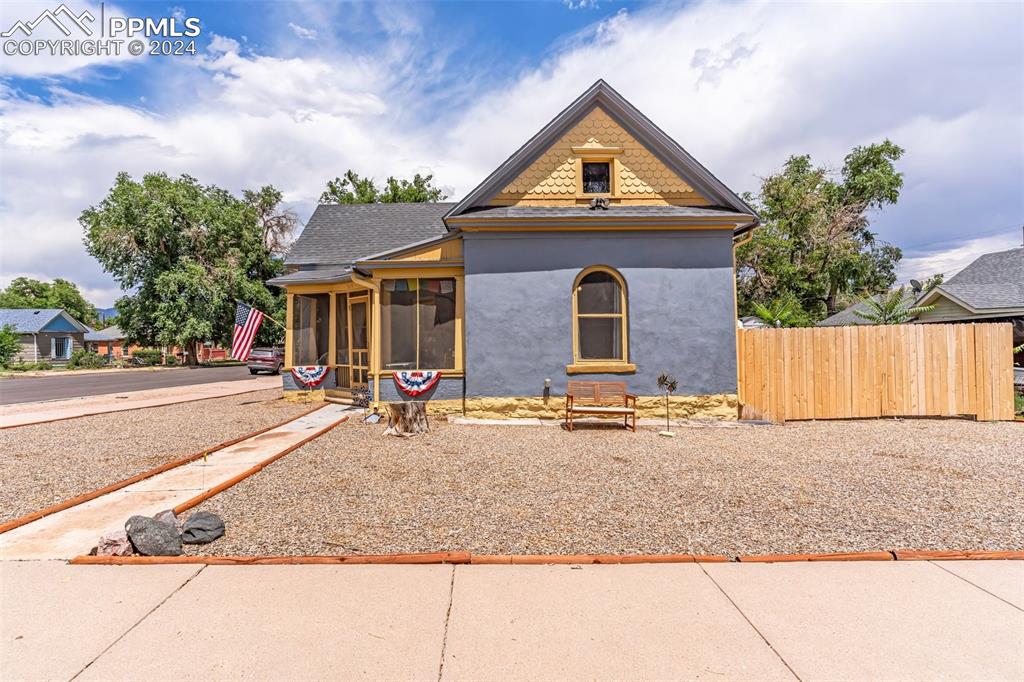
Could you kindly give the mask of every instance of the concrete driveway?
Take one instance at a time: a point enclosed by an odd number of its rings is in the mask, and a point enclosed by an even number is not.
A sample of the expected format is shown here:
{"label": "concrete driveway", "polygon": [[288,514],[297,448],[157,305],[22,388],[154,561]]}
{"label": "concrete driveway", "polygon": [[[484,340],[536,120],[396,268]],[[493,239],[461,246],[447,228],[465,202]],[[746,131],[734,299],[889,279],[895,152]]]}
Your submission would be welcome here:
{"label": "concrete driveway", "polygon": [[245,366],[226,367],[208,367],[172,369],[153,371],[127,369],[119,372],[103,373],[88,373],[77,375],[73,372],[41,377],[24,377],[0,379],[0,404],[9,404],[63,399],[94,395],[173,387],[219,382],[243,380],[253,378]]}
{"label": "concrete driveway", "polygon": [[502,679],[960,679],[1013,680],[1024,678],[1024,562],[902,562],[589,566],[70,566],[57,562],[0,562],[0,663],[6,679],[427,679],[431,680]]}

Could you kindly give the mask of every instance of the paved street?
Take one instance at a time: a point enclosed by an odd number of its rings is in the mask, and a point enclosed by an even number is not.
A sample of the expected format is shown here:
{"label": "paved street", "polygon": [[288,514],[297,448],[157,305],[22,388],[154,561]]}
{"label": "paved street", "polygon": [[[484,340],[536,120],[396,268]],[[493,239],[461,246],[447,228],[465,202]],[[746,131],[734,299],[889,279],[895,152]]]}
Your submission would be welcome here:
{"label": "paved street", "polygon": [[182,386],[207,383],[242,380],[252,378],[246,367],[242,366],[226,367],[203,367],[194,369],[184,368],[158,371],[126,370],[122,372],[77,375],[72,372],[51,376],[0,379],[0,404],[8,404],[62,399],[103,394]]}
{"label": "paved street", "polygon": [[966,561],[592,566],[69,566],[60,562],[0,562],[0,663],[5,679],[432,679],[801,679],[965,679],[1012,680],[1024,678],[1024,561]]}

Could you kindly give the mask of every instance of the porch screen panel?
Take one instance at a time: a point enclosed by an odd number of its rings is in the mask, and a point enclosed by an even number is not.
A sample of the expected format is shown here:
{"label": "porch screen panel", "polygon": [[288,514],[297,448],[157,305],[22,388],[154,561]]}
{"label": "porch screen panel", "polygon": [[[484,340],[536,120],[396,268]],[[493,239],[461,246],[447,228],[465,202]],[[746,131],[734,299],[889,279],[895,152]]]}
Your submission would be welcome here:
{"label": "porch screen panel", "polygon": [[417,279],[385,280],[381,291],[382,313],[381,345],[383,367],[390,370],[413,369],[453,369],[455,365],[455,303],[456,299],[455,280],[451,278],[423,278]]}
{"label": "porch screen panel", "polygon": [[419,350],[418,367],[426,369],[442,369],[453,368],[455,364],[455,295],[453,279],[421,279],[419,290]]}
{"label": "porch screen panel", "polygon": [[342,365],[349,365],[348,310],[348,299],[347,294],[338,294],[336,297],[336,341],[335,364]]}
{"label": "porch screen panel", "polygon": [[292,365],[315,365],[326,364],[328,357],[329,327],[329,294],[317,294],[312,296],[295,295],[293,299],[293,317],[292,321],[293,339]]}
{"label": "porch screen panel", "polygon": [[[416,369],[416,348],[417,320],[416,313],[417,291],[408,287],[409,280],[390,280],[385,282],[381,295],[381,342],[382,364],[385,369]],[[417,280],[410,280],[415,288]],[[406,286],[400,288],[398,282]]]}
{"label": "porch screen panel", "polygon": [[335,303],[336,309],[336,340],[335,363],[341,367],[335,371],[337,387],[350,388],[349,349],[348,300],[347,294],[337,294]]}

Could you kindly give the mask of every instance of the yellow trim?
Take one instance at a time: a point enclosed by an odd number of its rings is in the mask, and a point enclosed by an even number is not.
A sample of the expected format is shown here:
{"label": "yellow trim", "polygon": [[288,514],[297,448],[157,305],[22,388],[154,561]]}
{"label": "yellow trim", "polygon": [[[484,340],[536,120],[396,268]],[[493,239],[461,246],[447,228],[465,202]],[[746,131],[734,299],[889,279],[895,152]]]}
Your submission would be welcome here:
{"label": "yellow trim", "polygon": [[449,266],[452,267],[462,267],[464,263],[462,259],[440,260],[408,260],[396,259],[392,260],[384,259],[379,259],[375,260],[364,260],[358,261],[357,266],[371,269],[376,266],[392,266],[397,263],[408,263],[410,268],[421,268],[426,269],[427,266],[417,266],[416,263],[428,263],[435,264],[430,269],[435,270],[439,267]]}
{"label": "yellow trim", "polygon": [[[628,365],[633,369],[624,371],[635,371],[635,365],[629,365],[628,322],[628,298],[626,282],[620,273],[612,267],[603,265],[594,265],[581,270],[574,280],[572,292],[572,333],[573,363],[566,367],[568,373],[571,368],[589,366],[593,367],[624,366]],[[622,358],[592,359],[583,359],[580,354],[579,345],[579,320],[581,318],[619,318],[622,343]],[[619,283],[620,293],[620,306],[621,312],[617,314],[582,314],[578,312],[578,292],[582,279],[593,272],[604,272],[611,275]],[[595,369],[590,371],[605,371],[600,369]]]}
{"label": "yellow trim", "polygon": [[332,292],[329,296],[329,323],[328,346],[328,356],[326,364],[332,368],[332,372],[337,366],[336,322],[337,316],[337,295]]}
{"label": "yellow trim", "polygon": [[600,373],[609,373],[613,374],[626,373],[632,373],[636,371],[636,364],[625,362],[581,362],[581,363],[566,364],[566,374],[573,374]]}
{"label": "yellow trim", "polygon": [[337,283],[314,283],[286,285],[286,290],[289,295],[294,294],[342,293],[361,289],[363,287],[352,282],[341,282]]}
{"label": "yellow trim", "polygon": [[624,149],[620,146],[596,146],[592,147],[584,146],[571,146],[573,154],[580,156],[602,157],[621,154]]}
{"label": "yellow trim", "polygon": [[289,291],[286,296],[286,313],[285,336],[285,348],[284,369],[290,370],[292,368],[293,340],[293,304],[294,294]]}
{"label": "yellow trim", "polygon": [[522,219],[516,218],[489,224],[459,225],[459,229],[464,232],[590,232],[613,231],[679,231],[736,230],[733,224],[723,225],[715,223],[703,224],[668,224],[646,225],[641,223],[621,222],[614,225],[594,224],[593,219],[586,219],[581,223],[567,221],[554,224],[534,225]]}

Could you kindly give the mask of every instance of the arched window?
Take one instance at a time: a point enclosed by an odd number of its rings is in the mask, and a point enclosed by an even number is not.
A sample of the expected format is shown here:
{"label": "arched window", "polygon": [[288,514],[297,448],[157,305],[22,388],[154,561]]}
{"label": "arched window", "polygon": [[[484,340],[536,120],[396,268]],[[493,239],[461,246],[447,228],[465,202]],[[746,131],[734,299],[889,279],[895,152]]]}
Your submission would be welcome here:
{"label": "arched window", "polygon": [[576,278],[573,295],[574,361],[578,364],[593,363],[628,362],[628,350],[627,299],[625,281],[615,270],[601,266],[593,266],[582,271]]}

